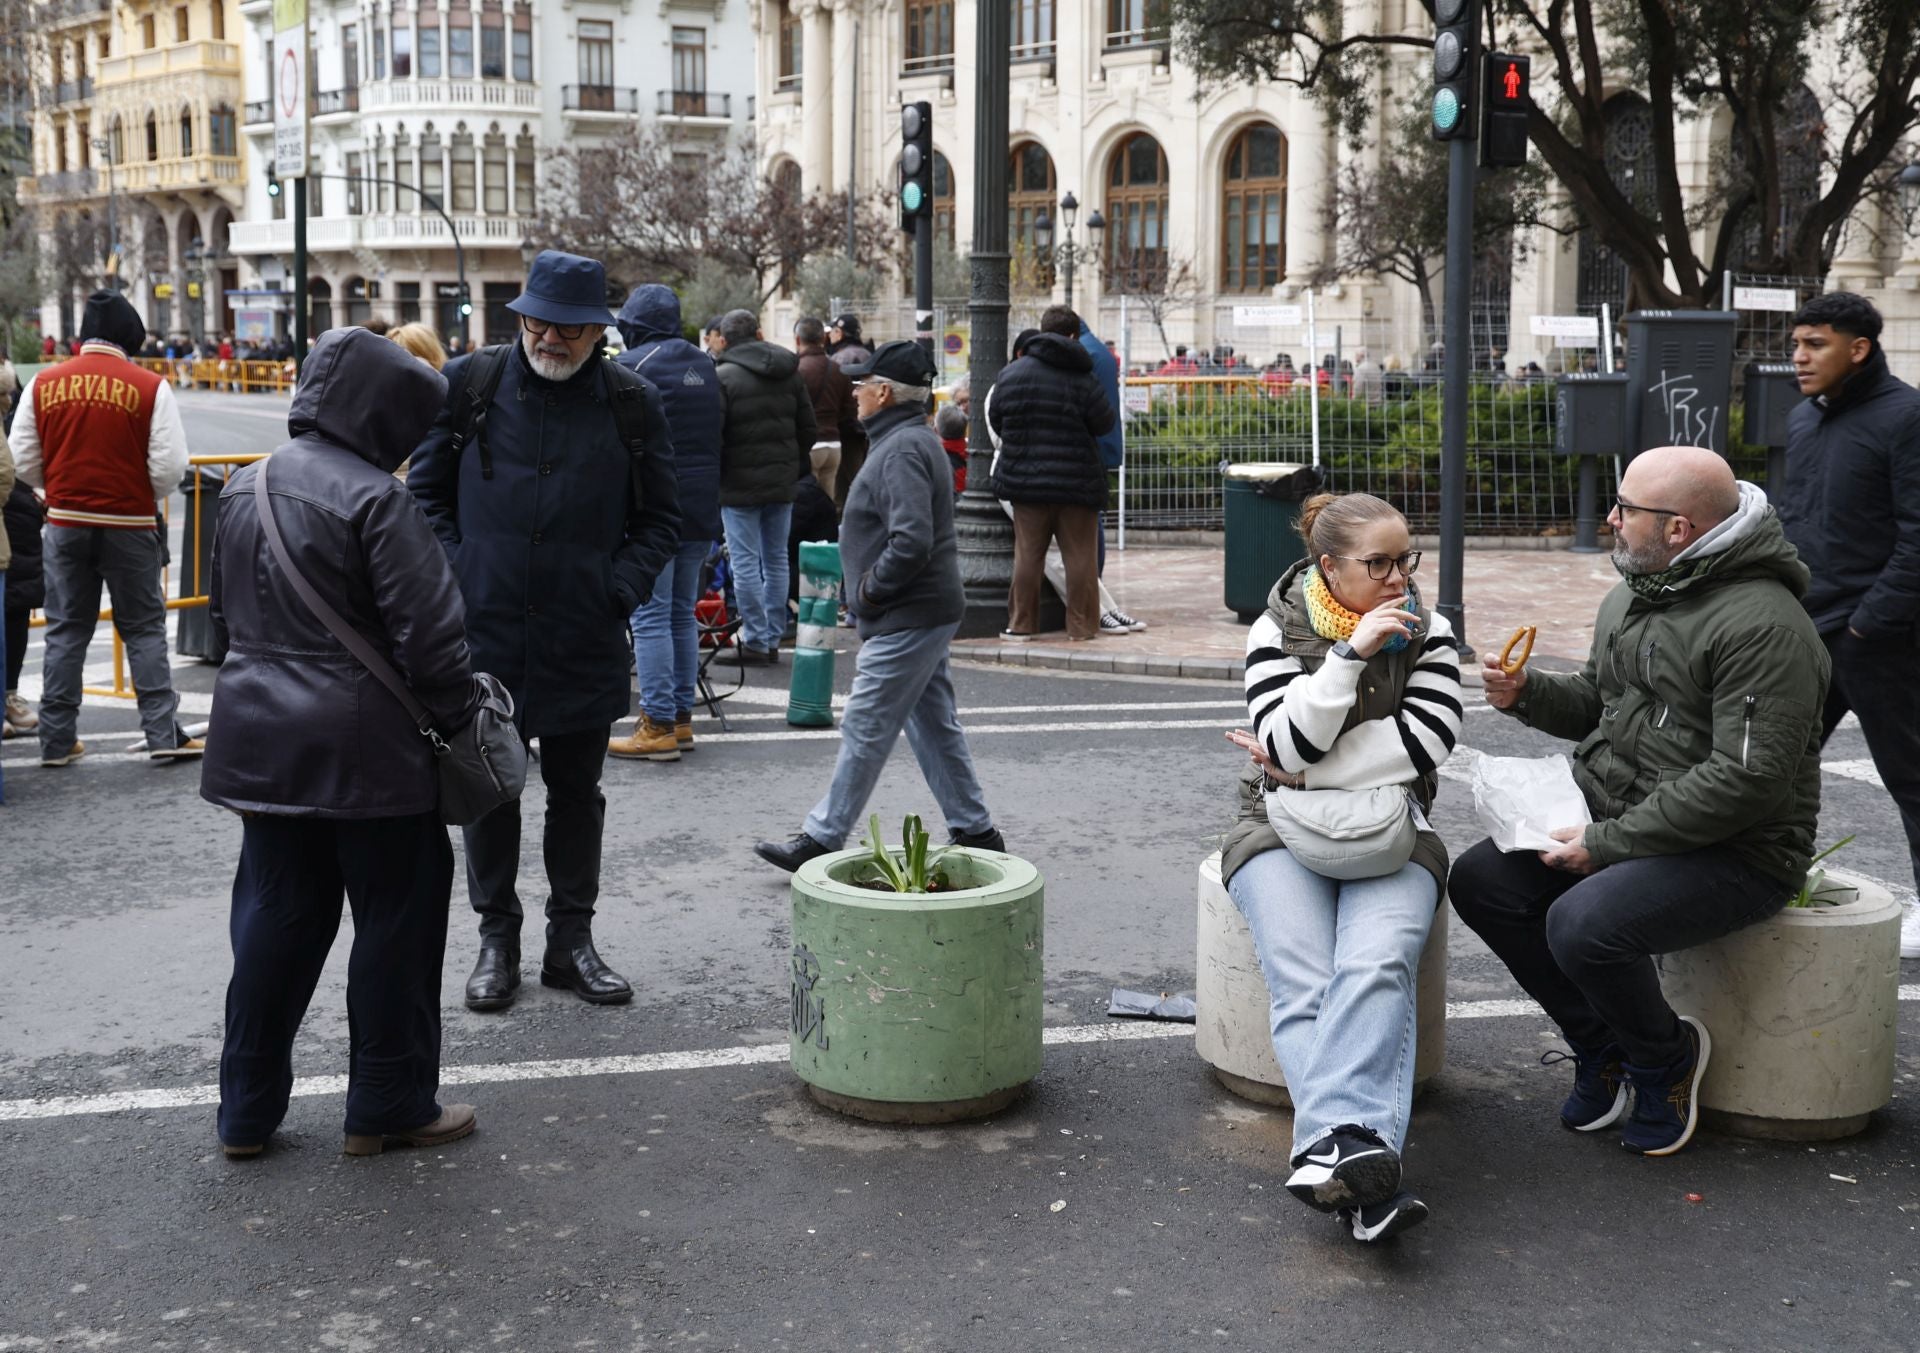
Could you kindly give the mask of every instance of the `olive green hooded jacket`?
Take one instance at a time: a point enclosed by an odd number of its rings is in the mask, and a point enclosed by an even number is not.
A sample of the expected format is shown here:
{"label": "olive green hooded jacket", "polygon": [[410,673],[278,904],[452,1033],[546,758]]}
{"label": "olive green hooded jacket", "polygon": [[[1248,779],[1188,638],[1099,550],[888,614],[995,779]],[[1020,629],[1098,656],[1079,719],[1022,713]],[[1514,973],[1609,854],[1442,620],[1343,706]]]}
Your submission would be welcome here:
{"label": "olive green hooded jacket", "polygon": [[1678,557],[1673,578],[1646,597],[1622,583],[1601,602],[1590,657],[1578,674],[1532,671],[1512,714],[1539,730],[1578,741],[1573,770],[1594,819],[1583,840],[1596,866],[1724,844],[1790,891],[1798,891],[1809,867],[1819,806],[1822,711],[1830,673],[1829,656],[1800,603],[1811,579],[1759,489],[1742,483],[1742,510]]}

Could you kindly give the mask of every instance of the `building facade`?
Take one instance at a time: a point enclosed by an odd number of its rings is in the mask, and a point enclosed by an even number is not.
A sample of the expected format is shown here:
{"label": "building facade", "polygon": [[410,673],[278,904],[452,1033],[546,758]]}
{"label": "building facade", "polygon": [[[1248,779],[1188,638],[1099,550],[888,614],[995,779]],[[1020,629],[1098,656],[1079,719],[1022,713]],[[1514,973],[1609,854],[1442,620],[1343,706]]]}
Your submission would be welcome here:
{"label": "building facade", "polygon": [[[310,333],[338,324],[421,320],[475,344],[511,337],[514,325],[505,303],[518,293],[543,185],[543,153],[612,133],[635,120],[652,122],[688,152],[714,151],[745,131],[751,113],[753,28],[741,0],[311,0],[312,80],[308,223]],[[250,264],[246,323],[288,332],[292,301],[292,191],[269,196],[266,168],[271,150],[271,2],[245,0],[247,90],[244,133],[253,154],[243,222],[233,229],[233,251]],[[463,270],[473,315],[459,313]]]}
{"label": "building facade", "polygon": [[[1432,327],[1414,286],[1392,277],[1358,275],[1313,290],[1314,327],[1301,315],[1315,270],[1334,253],[1326,197],[1349,164],[1376,172],[1397,106],[1380,110],[1360,151],[1336,134],[1313,102],[1288,85],[1201,84],[1172,54],[1164,6],[1153,0],[1013,0],[1009,160],[1016,321],[1067,291],[1068,281],[1040,249],[1033,223],[1045,208],[1062,238],[1060,199],[1072,192],[1079,205],[1078,239],[1088,261],[1075,269],[1073,300],[1103,335],[1119,340],[1123,303],[1136,364],[1160,360],[1173,345],[1232,346],[1258,365],[1285,351],[1298,363],[1342,347],[1413,367],[1431,359]],[[805,188],[893,191],[900,147],[899,105],[924,98],[934,106],[936,233],[965,254],[973,229],[975,30],[974,0],[754,0],[758,33],[758,147],[769,174],[797,176]],[[1529,332],[1531,315],[1618,314],[1626,299],[1625,269],[1589,236],[1563,237],[1544,229],[1480,259],[1474,284],[1475,338],[1511,367],[1537,360],[1548,369],[1567,356]],[[1846,236],[1827,281],[1869,293],[1890,317],[1888,345],[1910,377],[1920,370],[1920,241],[1865,210]],[[1650,146],[1648,105],[1625,82],[1610,107],[1609,145],[1627,182]],[[1703,196],[1726,135],[1725,119],[1698,118],[1679,125],[1681,170]],[[1431,18],[1417,0],[1375,0],[1367,31],[1430,36]],[[1412,48],[1389,59],[1387,90],[1408,95],[1431,83],[1425,55]],[[795,302],[778,299],[769,310],[770,333],[792,318]],[[1095,210],[1106,227],[1097,241],[1087,230]],[[1818,155],[1808,163],[1809,189],[1818,189]]]}
{"label": "building facade", "polygon": [[42,331],[63,338],[78,335],[79,302],[107,276],[115,276],[155,334],[185,333],[196,338],[231,327],[227,294],[239,287],[240,265],[228,248],[228,231],[242,202],[243,156],[237,129],[243,94],[238,12],[231,0],[46,0],[36,6],[33,177],[20,183],[22,200],[37,206],[56,292],[42,310]]}

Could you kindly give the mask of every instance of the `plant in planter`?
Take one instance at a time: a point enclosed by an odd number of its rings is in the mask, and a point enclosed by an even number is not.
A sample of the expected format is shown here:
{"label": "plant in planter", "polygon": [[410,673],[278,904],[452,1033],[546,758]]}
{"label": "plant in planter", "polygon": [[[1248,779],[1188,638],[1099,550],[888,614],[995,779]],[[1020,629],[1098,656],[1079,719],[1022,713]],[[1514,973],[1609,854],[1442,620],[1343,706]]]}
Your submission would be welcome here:
{"label": "plant in planter", "polygon": [[840,1111],[876,1121],[925,1123],[951,1121],[996,1112],[1016,1098],[1040,1068],[1042,1058],[1044,890],[1038,869],[1013,855],[959,846],[934,849],[918,817],[907,817],[898,849],[884,843],[876,814],[865,845],[809,860],[793,877],[790,1054],[793,1068],[817,1101]]}
{"label": "plant in planter", "polygon": [[1830,881],[1828,871],[1818,867],[1821,862],[1856,839],[1855,834],[1841,839],[1812,858],[1808,874],[1801,890],[1787,905],[1794,908],[1838,905],[1857,900],[1858,890],[1850,884]]}

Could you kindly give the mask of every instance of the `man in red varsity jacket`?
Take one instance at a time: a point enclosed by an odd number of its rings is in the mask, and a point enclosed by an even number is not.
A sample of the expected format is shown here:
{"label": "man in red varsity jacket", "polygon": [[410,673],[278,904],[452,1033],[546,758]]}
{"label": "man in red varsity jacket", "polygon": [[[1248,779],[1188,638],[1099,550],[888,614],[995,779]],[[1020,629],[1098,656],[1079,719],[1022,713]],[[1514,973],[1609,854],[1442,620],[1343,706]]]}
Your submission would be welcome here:
{"label": "man in red varsity jacket", "polygon": [[85,661],[97,624],[103,584],[110,593],[115,625],[125,645],[149,754],[155,761],[198,757],[203,746],[187,737],[175,718],[178,701],[171,686],[161,574],[165,546],[156,524],[156,504],[177,486],[188,464],[185,432],[168,382],[127,359],[145,340],[145,327],[132,307],[119,293],[102,290],[86,301],[79,356],[37,372],[23,392],[8,443],[21,481],[45,490],[47,522],[44,549],[46,640],[39,732],[43,767],[68,766],[86,751],[75,735]]}

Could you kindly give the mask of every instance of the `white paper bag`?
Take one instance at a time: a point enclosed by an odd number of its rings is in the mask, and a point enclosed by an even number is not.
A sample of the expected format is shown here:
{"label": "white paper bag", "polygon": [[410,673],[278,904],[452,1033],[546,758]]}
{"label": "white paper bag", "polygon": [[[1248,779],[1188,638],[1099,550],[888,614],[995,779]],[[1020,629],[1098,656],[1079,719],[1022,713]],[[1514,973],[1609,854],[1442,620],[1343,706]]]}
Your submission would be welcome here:
{"label": "white paper bag", "polygon": [[1476,753],[1472,761],[1471,780],[1476,812],[1482,826],[1497,847],[1504,852],[1553,850],[1560,844],[1549,835],[1552,830],[1589,825],[1591,818],[1583,796],[1574,779],[1569,761],[1563,754],[1539,758],[1505,758]]}

